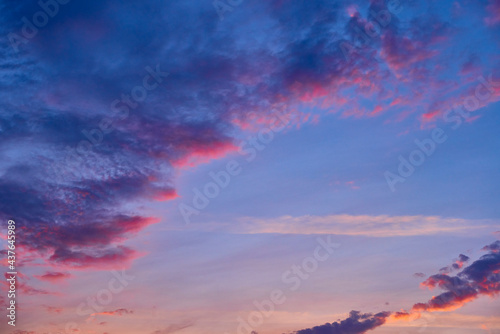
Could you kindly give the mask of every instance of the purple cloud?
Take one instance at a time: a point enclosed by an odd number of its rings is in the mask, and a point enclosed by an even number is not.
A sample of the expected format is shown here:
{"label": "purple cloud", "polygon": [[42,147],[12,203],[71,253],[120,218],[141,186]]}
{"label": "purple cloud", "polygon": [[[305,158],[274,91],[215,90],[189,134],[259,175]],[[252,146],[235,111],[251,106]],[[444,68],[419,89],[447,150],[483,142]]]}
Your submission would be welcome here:
{"label": "purple cloud", "polygon": [[383,312],[375,314],[363,314],[357,311],[351,311],[348,318],[338,322],[328,323],[308,329],[299,330],[294,334],[347,334],[345,333],[354,334],[362,334],[383,325],[388,317],[390,316],[390,312]]}

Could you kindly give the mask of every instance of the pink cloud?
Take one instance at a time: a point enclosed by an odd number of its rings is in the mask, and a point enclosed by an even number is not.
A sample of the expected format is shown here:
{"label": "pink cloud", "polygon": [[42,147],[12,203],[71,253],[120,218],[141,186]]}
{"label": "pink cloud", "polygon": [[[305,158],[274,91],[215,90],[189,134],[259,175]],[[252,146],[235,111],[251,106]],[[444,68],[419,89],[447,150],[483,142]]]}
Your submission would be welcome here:
{"label": "pink cloud", "polygon": [[92,314],[92,316],[98,315],[113,316],[121,316],[134,313],[133,310],[129,310],[125,308],[121,308],[113,311],[106,311],[95,313]]}
{"label": "pink cloud", "polygon": [[33,276],[41,280],[46,281],[53,283],[72,277],[72,275],[68,273],[58,272],[46,272],[45,274],[41,275],[37,275]]}

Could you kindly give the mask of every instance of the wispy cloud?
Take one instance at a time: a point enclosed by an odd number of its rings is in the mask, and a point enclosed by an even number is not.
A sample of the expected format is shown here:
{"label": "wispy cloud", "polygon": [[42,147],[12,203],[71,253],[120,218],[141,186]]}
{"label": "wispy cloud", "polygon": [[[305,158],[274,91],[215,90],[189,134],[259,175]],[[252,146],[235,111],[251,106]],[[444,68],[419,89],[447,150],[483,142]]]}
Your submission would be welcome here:
{"label": "wispy cloud", "polygon": [[343,215],[311,216],[283,216],[275,218],[257,218],[251,217],[237,218],[233,221],[225,223],[218,222],[193,224],[192,229],[212,231],[221,231],[239,234],[257,234],[261,233],[290,234],[319,234],[379,237],[396,237],[426,235],[472,233],[476,231],[490,229],[494,226],[498,226],[498,222],[491,220],[472,220],[434,216],[394,216],[380,215],[378,216],[341,214]]}
{"label": "wispy cloud", "polygon": [[111,311],[104,311],[96,313],[91,314],[91,316],[99,315],[112,316],[121,316],[131,314],[135,313],[133,312],[135,311],[131,310],[125,308],[122,308]]}

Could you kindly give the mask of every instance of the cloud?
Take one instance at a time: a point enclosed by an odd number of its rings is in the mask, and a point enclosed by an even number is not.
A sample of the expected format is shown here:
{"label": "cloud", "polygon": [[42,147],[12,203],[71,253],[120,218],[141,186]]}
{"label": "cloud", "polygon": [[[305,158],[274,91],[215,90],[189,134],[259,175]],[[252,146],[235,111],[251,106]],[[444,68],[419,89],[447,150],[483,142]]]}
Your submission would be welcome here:
{"label": "cloud", "polygon": [[43,289],[39,289],[31,286],[26,283],[20,282],[19,282],[17,286],[18,290],[27,295],[50,295],[57,294]]}
{"label": "cloud", "polygon": [[[383,325],[388,321],[411,321],[419,319],[423,312],[446,312],[458,309],[481,296],[485,295],[493,297],[497,297],[500,293],[500,252],[498,251],[499,240],[482,249],[490,252],[482,256],[471,264],[463,269],[455,276],[450,276],[446,274],[437,274],[431,276],[423,282],[422,286],[432,289],[439,288],[446,291],[433,297],[427,302],[414,304],[411,311],[385,312],[374,314],[362,314],[356,311],[351,311],[350,316],[344,320],[294,332],[298,334],[342,334],[346,333],[355,334],[363,333]],[[470,259],[462,254],[458,261],[466,262]]]}
{"label": "cloud", "polygon": [[91,316],[99,315],[114,316],[121,316],[135,313],[132,311],[134,310],[129,310],[124,308],[120,308],[113,311],[106,311],[95,313],[94,312]]}
{"label": "cloud", "polygon": [[343,334],[347,333],[352,334],[361,334],[383,325],[391,314],[388,312],[383,312],[375,314],[363,314],[357,311],[351,311],[348,318],[338,322],[328,323],[308,329],[305,329],[294,332],[296,334]]}
{"label": "cloud", "polygon": [[[433,216],[392,216],[382,215],[378,216],[341,214],[343,215],[313,216],[284,216],[268,219],[249,217],[237,218],[237,223],[214,223],[192,224],[191,228],[199,230],[223,230],[227,232],[243,234],[273,233],[280,234],[329,234],[378,237],[390,237],[424,235],[468,233],[483,228],[490,228],[497,222],[486,220],[471,220]],[[461,261],[457,260],[456,266],[460,265]]]}
{"label": "cloud", "polygon": [[495,242],[489,245],[485,246],[482,250],[487,251],[494,253],[499,253],[500,251],[500,241],[495,241]]}
{"label": "cloud", "polygon": [[445,267],[444,267],[440,269],[440,273],[444,274],[448,274],[455,270],[461,269],[466,262],[470,259],[468,256],[461,254],[459,256],[452,265]]}
{"label": "cloud", "polygon": [[438,274],[440,275],[433,275],[421,284],[432,289],[438,286],[443,289],[448,290],[448,291],[432,298],[431,300],[426,303],[419,303],[414,305],[412,309],[414,311],[451,311],[461,307],[465,304],[477,298],[477,291],[466,282],[458,277],[450,277],[446,275]]}
{"label": "cloud", "polygon": [[129,263],[134,258],[138,257],[138,253],[129,247],[121,246],[117,246],[117,247],[105,249],[88,250],[88,248],[83,250],[70,250],[66,248],[59,248],[49,257],[50,261],[71,267],[82,268],[92,267],[115,268],[120,268]]}
{"label": "cloud", "polygon": [[[42,224],[34,227],[22,226],[26,240],[34,240],[28,248],[50,254],[46,260],[59,265],[78,268],[93,267],[122,267],[141,254],[127,247],[115,244],[125,240],[147,226],[157,222],[156,218],[136,216],[117,215],[113,217],[94,218],[94,221],[90,221],[85,224],[78,223],[69,217],[65,224],[58,225]],[[40,279],[56,278],[61,276],[48,275]],[[59,215],[58,219],[65,219]]]}
{"label": "cloud", "polygon": [[417,312],[426,311],[442,311],[453,310],[461,307],[465,304],[474,300],[482,295],[487,295],[493,297],[497,296],[500,292],[500,254],[496,248],[499,242],[496,242],[482,249],[490,252],[483,256],[465,268],[455,276],[449,276],[445,274],[439,274],[431,276],[421,284],[424,286],[433,289],[438,287],[446,291],[425,303],[419,303],[414,305],[412,310]]}
{"label": "cloud", "polygon": [[58,272],[46,272],[45,274],[41,275],[35,275],[33,276],[41,280],[52,282],[54,283],[71,277],[72,275],[68,273]]}
{"label": "cloud", "polygon": [[169,334],[177,332],[190,327],[194,325],[194,322],[192,321],[185,321],[178,324],[172,324],[165,328],[161,330],[157,330],[151,333],[154,334]]}
{"label": "cloud", "polygon": [[44,308],[45,308],[47,312],[52,313],[60,314],[63,310],[62,308],[49,306],[45,305],[44,304]]}

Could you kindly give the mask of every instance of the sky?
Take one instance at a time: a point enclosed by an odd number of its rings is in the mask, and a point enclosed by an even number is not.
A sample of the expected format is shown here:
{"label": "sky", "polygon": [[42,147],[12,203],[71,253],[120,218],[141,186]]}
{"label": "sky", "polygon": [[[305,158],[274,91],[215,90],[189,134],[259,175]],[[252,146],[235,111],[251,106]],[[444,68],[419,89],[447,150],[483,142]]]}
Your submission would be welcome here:
{"label": "sky", "polygon": [[[189,0],[181,1],[77,0],[5,1],[0,1],[0,245],[5,278],[0,287],[1,333],[16,334],[92,333],[101,334],[418,334],[500,333],[500,136],[500,1],[330,0]],[[16,326],[8,324],[8,254],[9,219],[16,223]]]}

